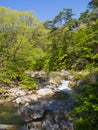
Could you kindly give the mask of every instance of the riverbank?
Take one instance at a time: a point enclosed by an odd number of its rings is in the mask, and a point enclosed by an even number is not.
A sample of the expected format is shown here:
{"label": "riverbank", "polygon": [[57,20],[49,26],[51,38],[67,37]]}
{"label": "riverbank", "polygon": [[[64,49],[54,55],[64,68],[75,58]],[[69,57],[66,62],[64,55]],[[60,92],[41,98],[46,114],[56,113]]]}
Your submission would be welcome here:
{"label": "riverbank", "polygon": [[[97,78],[97,77],[96,73],[89,76],[88,77],[89,73],[85,71],[81,72],[70,72],[63,70],[62,71],[52,72],[47,75],[47,73],[45,72],[39,71],[41,72],[35,71],[37,72],[32,72],[31,71],[30,76],[36,79],[36,82],[38,82],[39,86],[37,89],[33,89],[29,90],[22,88],[18,86],[14,86],[11,88],[5,87],[1,87],[0,90],[1,99],[0,100],[0,104],[2,111],[1,110],[2,115],[0,115],[1,121],[3,116],[3,120],[7,118],[8,120],[9,115],[11,116],[10,120],[16,119],[17,121],[19,115],[14,115],[18,109],[19,108],[23,107],[25,108],[30,105],[28,104],[40,102],[41,103],[46,100],[47,104],[50,102],[54,101],[57,105],[60,100],[61,104],[63,103],[61,102],[65,102],[65,105],[63,105],[63,107],[65,106],[63,109],[66,110],[66,108],[69,110],[71,110],[74,108],[73,95],[73,90],[80,93],[82,90],[84,85],[89,82],[89,83],[96,82]],[[11,102],[11,104],[14,103],[10,112],[9,110],[7,114],[7,111]],[[10,125],[12,123],[12,125],[15,124],[13,121],[10,123],[8,122],[0,122],[2,125],[2,123]],[[29,126],[29,125],[27,125],[20,128],[22,129],[20,130],[28,130],[27,126]],[[30,128],[31,128],[32,124],[34,122],[30,123]],[[8,108],[4,104],[8,104]],[[18,125],[22,125],[20,121]],[[16,126],[15,130],[17,130],[18,129],[17,126]],[[15,108],[13,113],[12,115],[13,108]],[[66,103],[69,107],[67,108],[66,105]],[[15,106],[18,106],[16,110]],[[35,121],[39,121],[39,117],[38,119]],[[54,123],[50,121],[50,125],[52,123]],[[54,128],[55,123],[55,121],[53,126]],[[53,110],[53,114],[54,112],[56,110]],[[6,108],[7,108],[5,111],[4,108]],[[51,107],[52,109],[52,105],[50,105]],[[33,111],[36,109],[32,109]],[[58,104],[61,105],[58,107],[62,106],[62,105]],[[4,107],[3,109],[2,104]],[[37,111],[41,111],[41,108],[40,110]],[[65,124],[66,124],[66,120],[65,123],[63,122]],[[46,109],[48,109],[47,106]],[[29,113],[26,114],[29,115]],[[49,115],[48,115],[49,117],[51,116]],[[46,111],[45,109],[44,112]],[[67,118],[66,119],[68,122]],[[67,126],[68,128],[68,123]],[[59,114],[59,111],[58,112]],[[21,112],[20,113],[21,115]],[[64,116],[64,113],[63,114]],[[43,120],[42,121],[43,123]],[[45,126],[46,128],[46,125]]]}

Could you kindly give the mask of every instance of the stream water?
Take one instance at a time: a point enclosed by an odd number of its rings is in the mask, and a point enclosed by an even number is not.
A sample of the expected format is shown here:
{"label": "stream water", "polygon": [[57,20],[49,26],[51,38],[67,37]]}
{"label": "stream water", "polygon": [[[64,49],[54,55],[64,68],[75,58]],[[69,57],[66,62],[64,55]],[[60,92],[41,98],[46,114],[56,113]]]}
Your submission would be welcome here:
{"label": "stream water", "polygon": [[69,81],[63,80],[61,80],[61,84],[58,88],[59,90],[65,93],[71,94],[72,93],[72,89],[68,87]]}
{"label": "stream water", "polygon": [[[17,111],[18,107],[19,106],[16,106],[13,104],[9,102],[7,103],[0,104],[0,126],[5,125],[5,124],[8,125],[14,125],[16,126],[11,129],[13,130],[17,130],[18,128],[23,122],[22,118],[19,116]],[[1,130],[1,126],[0,129]]]}

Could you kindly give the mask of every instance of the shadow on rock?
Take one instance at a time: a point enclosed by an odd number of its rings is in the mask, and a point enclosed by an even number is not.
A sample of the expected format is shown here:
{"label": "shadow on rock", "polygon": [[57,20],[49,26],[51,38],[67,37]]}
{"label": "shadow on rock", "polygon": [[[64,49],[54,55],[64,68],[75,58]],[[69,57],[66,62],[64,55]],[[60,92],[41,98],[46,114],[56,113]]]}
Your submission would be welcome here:
{"label": "shadow on rock", "polygon": [[74,103],[73,101],[68,94],[63,93],[59,92],[56,92],[51,98],[43,99],[39,100],[41,101],[35,102],[34,102],[28,105],[23,107],[20,109],[19,110],[20,115],[21,115],[26,123],[26,125],[24,129],[20,129],[23,130],[73,130],[73,128],[72,119],[67,118],[67,114],[74,108]]}

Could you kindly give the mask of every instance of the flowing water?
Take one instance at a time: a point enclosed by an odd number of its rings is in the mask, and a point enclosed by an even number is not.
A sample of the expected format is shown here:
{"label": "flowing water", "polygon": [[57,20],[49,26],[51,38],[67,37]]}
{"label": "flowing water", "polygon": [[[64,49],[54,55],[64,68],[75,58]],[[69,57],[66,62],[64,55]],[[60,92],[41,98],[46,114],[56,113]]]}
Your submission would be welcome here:
{"label": "flowing water", "polygon": [[72,89],[68,87],[69,81],[63,80],[61,80],[61,84],[58,88],[59,90],[65,93],[71,94],[72,93]]}

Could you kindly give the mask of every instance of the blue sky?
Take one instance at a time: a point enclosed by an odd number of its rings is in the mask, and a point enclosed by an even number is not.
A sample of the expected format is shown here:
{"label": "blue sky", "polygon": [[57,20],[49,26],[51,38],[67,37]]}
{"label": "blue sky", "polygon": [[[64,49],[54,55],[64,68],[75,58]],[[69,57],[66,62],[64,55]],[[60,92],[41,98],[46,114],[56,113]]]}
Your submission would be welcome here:
{"label": "blue sky", "polygon": [[91,0],[0,0],[0,6],[9,7],[9,8],[21,11],[26,11],[33,10],[33,11],[36,15],[40,21],[52,20],[55,16],[56,15],[64,8],[71,8],[73,9],[73,13],[77,15],[74,17],[78,18],[81,12],[84,12],[86,10],[88,3]]}

